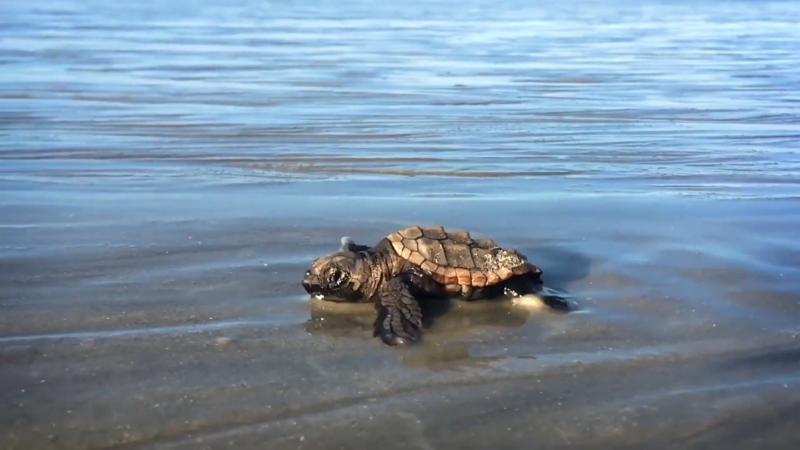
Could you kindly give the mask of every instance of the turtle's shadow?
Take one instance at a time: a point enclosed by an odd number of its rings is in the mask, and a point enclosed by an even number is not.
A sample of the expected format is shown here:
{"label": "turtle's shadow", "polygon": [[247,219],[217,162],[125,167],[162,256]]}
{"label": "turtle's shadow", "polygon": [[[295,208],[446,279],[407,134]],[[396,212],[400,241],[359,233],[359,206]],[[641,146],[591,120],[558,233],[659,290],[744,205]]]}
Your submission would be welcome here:
{"label": "turtle's shadow", "polygon": [[[475,327],[494,327],[515,328],[525,325],[531,312],[513,306],[510,302],[498,300],[485,300],[474,302],[469,302],[462,300],[442,298],[420,298],[419,302],[423,316],[423,328],[427,330],[435,328],[446,333],[460,332]],[[376,315],[374,308],[368,304],[333,304],[320,300],[311,299],[309,303],[310,319],[303,324],[306,331],[313,334],[323,334],[336,337],[351,337],[371,335]]]}
{"label": "turtle's shadow", "polygon": [[419,302],[423,317],[422,319],[423,327],[430,328],[436,320],[449,312],[453,307],[453,299],[447,298],[421,298]]}
{"label": "turtle's shadow", "polygon": [[[373,307],[367,304],[333,304],[318,300],[310,300],[310,318],[304,325],[307,331],[313,333],[318,332],[335,335],[346,335],[353,331],[357,334],[363,332],[372,331],[376,313]],[[436,320],[447,314],[453,307],[453,300],[447,298],[419,297],[419,302],[423,317],[422,322],[424,328],[430,328]]]}

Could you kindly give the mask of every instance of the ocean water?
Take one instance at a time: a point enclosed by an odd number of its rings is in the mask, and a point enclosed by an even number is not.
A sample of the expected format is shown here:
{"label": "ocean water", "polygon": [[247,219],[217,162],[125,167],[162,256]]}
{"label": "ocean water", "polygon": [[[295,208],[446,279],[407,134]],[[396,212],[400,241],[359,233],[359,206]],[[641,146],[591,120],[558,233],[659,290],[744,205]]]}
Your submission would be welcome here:
{"label": "ocean water", "polygon": [[[560,4],[472,0],[427,2],[182,0],[129,2],[28,0],[1,2],[0,39],[0,447],[5,448],[509,448],[796,448],[800,443],[800,239],[800,3],[787,1],[572,1]],[[568,294],[580,309],[563,317],[505,302],[452,303],[434,319],[423,344],[411,349],[389,349],[371,336],[372,308],[335,306],[308,300],[298,282],[313,258],[336,249],[344,234],[363,244],[414,223],[465,229],[521,249],[544,270],[546,283]]]}

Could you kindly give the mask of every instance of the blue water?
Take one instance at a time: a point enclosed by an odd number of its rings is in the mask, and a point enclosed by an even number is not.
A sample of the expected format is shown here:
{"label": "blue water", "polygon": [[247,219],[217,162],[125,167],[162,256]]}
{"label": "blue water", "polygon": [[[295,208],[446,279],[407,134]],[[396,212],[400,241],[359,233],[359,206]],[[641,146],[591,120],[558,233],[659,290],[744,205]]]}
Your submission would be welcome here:
{"label": "blue water", "polygon": [[556,6],[471,1],[426,3],[181,1],[116,4],[102,1],[62,2],[7,2],[0,26],[0,107],[4,172],[26,173],[34,168],[16,165],[27,159],[77,159],[90,171],[97,160],[114,159],[116,169],[131,161],[197,162],[216,167],[249,167],[248,174],[326,176],[346,174],[350,178],[389,175],[555,177],[554,190],[572,183],[592,183],[581,191],[689,192],[728,197],[784,197],[798,195],[800,71],[798,5],[792,2],[709,1],[571,2]]}

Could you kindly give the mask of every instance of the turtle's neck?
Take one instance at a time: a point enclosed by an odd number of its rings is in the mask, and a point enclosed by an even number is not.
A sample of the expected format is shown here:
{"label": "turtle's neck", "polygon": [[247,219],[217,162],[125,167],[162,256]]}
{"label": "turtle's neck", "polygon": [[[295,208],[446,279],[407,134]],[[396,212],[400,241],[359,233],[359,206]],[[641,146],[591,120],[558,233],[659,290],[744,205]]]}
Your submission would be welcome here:
{"label": "turtle's neck", "polygon": [[383,283],[394,276],[402,270],[402,261],[396,254],[388,241],[383,240],[374,246],[360,254],[364,257],[359,261],[362,265],[360,269],[369,274],[364,289],[365,297],[371,299],[378,291]]}

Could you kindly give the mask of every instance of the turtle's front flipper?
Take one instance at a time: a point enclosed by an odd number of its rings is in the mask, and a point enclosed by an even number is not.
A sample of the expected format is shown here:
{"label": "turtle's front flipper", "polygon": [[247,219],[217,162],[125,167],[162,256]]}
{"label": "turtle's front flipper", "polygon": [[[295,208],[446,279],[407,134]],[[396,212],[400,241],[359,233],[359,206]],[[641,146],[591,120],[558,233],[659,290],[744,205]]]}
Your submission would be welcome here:
{"label": "turtle's front flipper", "polygon": [[422,315],[420,307],[416,299],[412,296],[409,283],[405,277],[399,276],[384,282],[377,294],[377,300],[375,304],[378,315],[374,325],[374,336],[379,336],[385,344],[392,346],[410,343],[416,341],[421,337]]}
{"label": "turtle's front flipper", "polygon": [[568,301],[553,291],[544,286],[538,275],[523,275],[510,278],[506,283],[504,287],[505,296],[518,297],[530,294],[538,296],[544,304],[554,310],[562,312],[569,312],[572,308]]}

